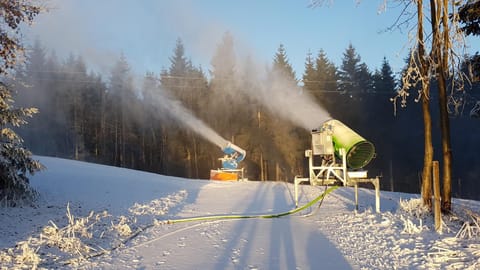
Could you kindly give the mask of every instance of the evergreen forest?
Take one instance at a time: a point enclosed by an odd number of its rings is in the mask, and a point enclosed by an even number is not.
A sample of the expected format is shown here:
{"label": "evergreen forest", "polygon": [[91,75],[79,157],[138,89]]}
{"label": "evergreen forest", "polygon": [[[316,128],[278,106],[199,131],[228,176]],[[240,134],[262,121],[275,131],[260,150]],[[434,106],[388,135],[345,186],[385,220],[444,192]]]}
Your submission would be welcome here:
{"label": "evergreen forest", "polygon": [[[334,118],[339,120],[375,145],[376,156],[367,168],[370,176],[381,176],[381,189],[393,191],[419,193],[423,158],[423,127],[421,107],[413,95],[406,108],[391,101],[401,83],[401,73],[395,75],[387,59],[379,59],[379,69],[373,69],[364,63],[352,44],[346,47],[341,63],[335,66],[322,49],[316,53],[306,53],[304,74],[295,74],[289,62],[287,50],[281,43],[276,52],[272,52],[271,63],[260,68],[265,75],[259,79],[254,59],[236,59],[234,39],[227,32],[220,42],[207,70],[187,58],[186,47],[179,38],[170,58],[170,65],[161,70],[149,71],[144,74],[135,74],[125,56],[120,55],[107,75],[92,71],[81,55],[70,55],[62,60],[37,41],[27,51],[27,62],[16,70],[15,99],[17,106],[38,107],[39,112],[28,124],[17,129],[25,144],[34,154],[66,158],[195,179],[208,179],[210,171],[219,167],[222,153],[218,146],[198,134],[194,128],[187,128],[159,103],[177,102],[222,137],[246,150],[246,159],[240,164],[249,180],[292,182],[295,175],[307,175],[307,161],[303,152],[311,147],[310,131],[280,116],[254,97],[256,86],[273,86],[277,76],[296,95],[309,95]],[[456,197],[480,199],[477,189],[480,185],[480,154],[480,119],[474,108],[480,105],[480,89],[478,77],[472,76],[462,92],[452,89],[449,99],[453,162],[452,195]],[[440,159],[437,133],[433,132],[435,159]],[[433,130],[439,130],[438,112],[432,109]],[[431,97],[432,104],[438,104],[434,80]],[[465,72],[469,75],[468,60],[478,55],[465,56]]]}

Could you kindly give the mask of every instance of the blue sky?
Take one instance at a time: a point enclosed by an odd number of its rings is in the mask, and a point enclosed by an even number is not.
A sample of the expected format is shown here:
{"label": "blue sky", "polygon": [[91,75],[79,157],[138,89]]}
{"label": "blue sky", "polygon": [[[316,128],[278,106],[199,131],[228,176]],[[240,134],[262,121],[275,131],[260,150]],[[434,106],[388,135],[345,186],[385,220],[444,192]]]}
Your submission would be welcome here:
{"label": "blue sky", "polygon": [[[368,0],[360,1],[350,0],[324,1],[328,4],[315,8],[309,7],[311,0],[244,0],[240,1],[212,0],[179,0],[173,1],[150,0],[50,0],[51,11],[40,16],[31,30],[34,34],[29,37],[39,38],[45,46],[54,48],[58,56],[63,56],[69,53],[82,54],[87,62],[99,69],[106,70],[118,57],[120,53],[124,53],[136,74],[144,74],[146,70],[159,73],[161,69],[169,66],[177,38],[182,38],[187,55],[196,66],[201,65],[206,72],[210,67],[210,60],[224,33],[228,31],[233,35],[238,55],[253,55],[260,64],[270,64],[280,44],[284,45],[289,60],[295,70],[298,79],[303,73],[306,56],[309,51],[315,56],[322,48],[329,59],[339,66],[346,48],[350,43],[354,46],[361,58],[372,71],[380,67],[383,57],[387,58],[395,72],[400,70],[409,47],[408,29],[391,31],[384,31],[394,23],[401,9],[394,4],[379,12],[384,0]],[[480,38],[475,38],[471,46],[480,48]]]}

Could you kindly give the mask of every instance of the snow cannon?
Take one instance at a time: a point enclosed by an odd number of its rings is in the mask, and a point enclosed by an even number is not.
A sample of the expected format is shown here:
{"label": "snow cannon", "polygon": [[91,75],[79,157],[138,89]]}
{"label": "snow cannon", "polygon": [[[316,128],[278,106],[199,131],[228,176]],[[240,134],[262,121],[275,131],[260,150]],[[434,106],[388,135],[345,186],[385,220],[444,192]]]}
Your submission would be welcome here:
{"label": "snow cannon", "polygon": [[371,183],[375,188],[375,196],[376,212],[380,212],[380,188],[379,177],[372,178],[368,178],[367,171],[363,169],[371,160],[375,155],[375,149],[373,145],[340,121],[333,119],[325,121],[318,129],[311,130],[312,142],[312,149],[305,150],[305,155],[308,159],[309,169],[309,173],[308,177],[295,176],[294,181],[294,189],[295,203],[298,207],[299,189],[299,185],[303,182],[308,182],[312,185],[332,185],[355,186],[355,205],[358,210],[358,185],[362,183]]}
{"label": "snow cannon", "polygon": [[[367,165],[375,155],[375,149],[373,144],[365,139],[341,122],[335,119],[331,119],[324,122],[320,128],[316,130],[312,130],[312,149],[314,155],[323,154],[327,152],[333,151],[337,157],[341,158],[343,150],[346,160],[346,164],[349,169],[360,169]],[[330,140],[332,141],[329,144],[324,142]]]}
{"label": "snow cannon", "polygon": [[242,161],[245,157],[247,152],[236,145],[230,142],[227,142],[225,146],[221,149],[225,154],[225,156],[219,160],[223,161],[222,162],[222,168],[225,169],[237,169],[238,165],[238,163]]}
{"label": "snow cannon", "polygon": [[246,154],[245,150],[244,150],[230,142],[226,142],[225,146],[221,148],[224,153],[223,157],[218,159],[222,162],[222,168],[215,170],[210,170],[210,180],[229,181],[233,181],[244,180],[244,168],[237,168],[239,163],[245,158]]}

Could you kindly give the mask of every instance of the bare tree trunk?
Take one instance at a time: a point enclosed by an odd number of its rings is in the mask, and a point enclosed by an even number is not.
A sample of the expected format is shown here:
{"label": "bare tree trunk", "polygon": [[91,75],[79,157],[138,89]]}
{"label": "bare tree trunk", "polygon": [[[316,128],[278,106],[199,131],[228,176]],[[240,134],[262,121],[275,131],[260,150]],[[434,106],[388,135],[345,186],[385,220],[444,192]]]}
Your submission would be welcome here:
{"label": "bare tree trunk", "polygon": [[263,181],[265,180],[264,168],[263,153],[262,151],[260,154],[260,180]]}
{"label": "bare tree trunk", "polygon": [[278,162],[276,162],[275,173],[276,174],[275,179],[276,177],[275,181],[279,181],[280,177],[280,168]]}
{"label": "bare tree trunk", "polygon": [[[154,157],[158,155],[161,158],[162,158],[162,147],[161,145],[157,146],[157,142],[156,135],[155,131],[153,127],[150,127],[151,134],[152,138],[151,145],[149,148],[149,154],[150,152],[149,159],[149,165],[151,169],[155,168],[159,168],[159,170],[154,170],[157,171],[162,171],[161,168],[162,164],[155,164],[152,162],[156,159]],[[155,153],[154,151],[159,151],[159,153]],[[160,158],[160,162],[162,162],[162,161]]]}
{"label": "bare tree trunk", "polygon": [[73,96],[73,127],[74,135],[73,133],[74,143],[74,160],[78,160],[79,158],[79,140],[80,126],[77,113],[77,107],[78,103],[76,99],[76,97],[77,93],[74,93]]}
{"label": "bare tree trunk", "polygon": [[130,151],[130,168],[135,169],[136,169],[136,164],[135,160],[136,162],[136,157],[134,152],[132,151]]}
{"label": "bare tree trunk", "polygon": [[145,126],[143,126],[142,129],[141,140],[140,159],[140,163],[144,170],[146,167],[147,162],[146,159],[146,133]]}
{"label": "bare tree trunk", "polygon": [[125,112],[125,108],[122,107],[121,110],[121,115],[122,113],[121,120],[121,146],[120,155],[121,167],[126,167],[127,163],[126,150],[126,127]]}
{"label": "bare tree trunk", "polygon": [[94,130],[95,138],[97,138],[94,143],[94,155],[96,160],[98,159],[99,151],[99,143],[100,133],[97,126],[96,125]]}
{"label": "bare tree trunk", "polygon": [[114,124],[114,138],[115,136],[114,143],[114,162],[115,166],[119,166],[118,161],[118,125],[116,121]]}
{"label": "bare tree trunk", "polygon": [[420,63],[420,72],[422,92],[422,107],[424,126],[424,162],[422,176],[422,194],[423,204],[428,206],[431,210],[432,204],[432,165],[433,157],[432,134],[432,129],[429,94],[430,85],[430,81],[428,69],[428,65],[426,61],[425,49],[423,31],[423,0],[418,0],[417,4],[418,14],[418,59]]}
{"label": "bare tree trunk", "polygon": [[441,65],[439,65],[439,94],[440,110],[441,124],[440,122],[441,129],[441,133],[443,160],[443,188],[442,209],[445,213],[451,210],[451,179],[452,159],[450,135],[450,129],[447,105],[447,96],[446,83],[448,71],[449,36],[448,15],[448,0],[443,0],[443,14],[442,18],[443,30],[443,52]]}
{"label": "bare tree trunk", "polygon": [[194,135],[192,135],[193,139],[194,153],[194,166],[195,178],[198,179],[199,177],[198,159],[198,152],[196,139]]}
{"label": "bare tree trunk", "polygon": [[390,160],[389,166],[390,174],[390,191],[393,192],[394,192],[394,187],[393,170],[393,163],[391,158]]}
{"label": "bare tree trunk", "polygon": [[440,187],[439,170],[439,166],[438,161],[432,161],[433,173],[434,200],[435,201],[434,210],[435,230],[440,233],[441,233],[442,228],[441,211],[441,205],[440,207],[441,201]]}
{"label": "bare tree trunk", "polygon": [[161,149],[161,160],[162,166],[161,164],[162,172],[168,175],[168,167],[166,163],[167,149],[167,145],[168,139],[167,130],[163,128],[162,127],[162,132]]}
{"label": "bare tree trunk", "polygon": [[187,160],[186,164],[187,168],[187,178],[192,178],[192,166],[191,153],[189,148],[186,148],[186,152],[187,156],[186,160]]}
{"label": "bare tree trunk", "polygon": [[[431,20],[433,37],[432,46],[432,54],[434,62],[436,65],[436,72],[438,76],[439,103],[440,117],[441,139],[443,159],[443,183],[442,206],[443,211],[451,211],[451,153],[449,127],[449,123],[447,107],[446,78],[448,58],[448,30],[449,30],[447,18],[447,0],[440,1],[430,0],[431,12]],[[442,12],[444,17],[442,20],[443,30],[443,41],[440,36],[439,23],[439,18]]]}
{"label": "bare tree trunk", "polygon": [[[432,204],[432,165],[433,157],[432,134],[432,129],[431,116],[429,108],[429,99],[424,96],[422,99],[422,106],[424,126],[424,163],[422,175],[422,197],[424,205],[427,205],[431,210]],[[429,86],[427,86],[427,92]]]}
{"label": "bare tree trunk", "polygon": [[100,134],[101,142],[100,151],[99,151],[102,155],[106,155],[104,157],[105,159],[107,154],[105,150],[106,148],[106,133],[107,135],[106,126],[106,95],[104,91],[101,96],[102,97],[101,104],[100,128],[101,136]]}
{"label": "bare tree trunk", "polygon": [[269,175],[268,172],[269,174],[268,169],[269,169],[268,166],[268,160],[263,159],[265,160],[263,160],[264,163],[263,167],[265,171],[264,174],[264,181],[267,181],[269,176],[267,175]]}
{"label": "bare tree trunk", "polygon": [[260,128],[261,124],[261,113],[260,109],[257,109],[257,118],[258,128]]}

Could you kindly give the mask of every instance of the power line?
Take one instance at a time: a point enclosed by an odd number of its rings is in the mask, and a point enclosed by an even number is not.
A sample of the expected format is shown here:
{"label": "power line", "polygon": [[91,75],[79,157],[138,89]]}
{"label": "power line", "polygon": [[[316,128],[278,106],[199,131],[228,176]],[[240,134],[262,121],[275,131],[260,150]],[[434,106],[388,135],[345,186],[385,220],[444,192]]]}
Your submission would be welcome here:
{"label": "power line", "polygon": [[[297,86],[302,88],[302,90],[312,93],[332,93],[343,94],[382,95],[394,95],[395,91],[390,92],[386,91],[378,91],[368,92],[352,91],[346,92],[342,90],[332,90],[314,89],[310,89],[304,86]],[[77,80],[73,79],[57,78],[52,77],[50,78],[36,78],[33,80],[44,81],[55,81],[62,82],[83,83],[100,84],[102,83],[107,83],[101,79],[91,80]],[[179,79],[193,81],[203,81],[208,82],[205,78],[201,77],[195,77],[176,75],[168,75],[166,76],[160,75],[160,78],[154,77],[153,79],[162,83],[162,79]],[[60,71],[50,70],[40,71],[31,71],[29,72],[38,73],[65,74],[85,74],[84,72],[78,71]],[[163,85],[168,88],[179,89],[205,89],[207,86],[186,86],[167,84],[169,85]],[[338,83],[339,81],[330,80],[326,81],[314,81],[310,80],[303,83]],[[216,78],[209,81],[235,81],[235,79],[231,78]],[[353,84],[353,82],[342,81],[343,84],[348,83]],[[87,76],[91,75],[86,74]]]}

